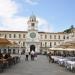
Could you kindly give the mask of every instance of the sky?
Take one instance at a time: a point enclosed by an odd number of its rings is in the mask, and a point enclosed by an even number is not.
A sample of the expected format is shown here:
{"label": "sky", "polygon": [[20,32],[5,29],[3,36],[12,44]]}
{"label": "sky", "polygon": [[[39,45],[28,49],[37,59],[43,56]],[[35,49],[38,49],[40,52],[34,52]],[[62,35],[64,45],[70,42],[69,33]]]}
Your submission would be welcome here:
{"label": "sky", "polygon": [[0,0],[0,30],[9,30],[22,31],[26,31],[28,28],[27,22],[29,18],[32,14],[33,13],[36,17],[39,23],[38,24],[38,29],[39,31],[54,32],[61,32],[65,30],[66,29],[70,28],[71,25],[74,25],[75,28],[75,0]]}

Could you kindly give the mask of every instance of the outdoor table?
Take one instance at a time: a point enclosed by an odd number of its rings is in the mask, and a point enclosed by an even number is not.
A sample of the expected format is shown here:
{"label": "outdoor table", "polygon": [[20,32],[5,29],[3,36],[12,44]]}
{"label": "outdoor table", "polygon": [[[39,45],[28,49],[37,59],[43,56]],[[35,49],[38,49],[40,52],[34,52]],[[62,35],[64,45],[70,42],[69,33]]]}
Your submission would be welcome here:
{"label": "outdoor table", "polygon": [[75,61],[71,61],[69,60],[68,59],[66,68],[72,71],[73,70],[75,70]]}

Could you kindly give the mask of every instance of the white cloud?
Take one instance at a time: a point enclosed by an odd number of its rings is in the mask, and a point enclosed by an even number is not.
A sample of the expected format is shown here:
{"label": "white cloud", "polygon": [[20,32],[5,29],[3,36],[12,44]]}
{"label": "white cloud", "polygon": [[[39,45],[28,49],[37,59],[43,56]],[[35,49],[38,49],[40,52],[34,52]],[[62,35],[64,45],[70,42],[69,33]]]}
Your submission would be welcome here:
{"label": "white cloud", "polygon": [[38,29],[41,31],[45,31],[48,32],[53,30],[52,27],[51,28],[47,20],[44,19],[40,17],[37,17],[38,22],[39,21],[38,25]]}
{"label": "white cloud", "polygon": [[14,1],[10,0],[0,0],[0,16],[3,17],[10,17],[16,13],[18,8],[17,9],[17,5]]}
{"label": "white cloud", "polygon": [[[3,19],[2,25],[3,24],[4,26],[5,24],[7,28],[2,27],[4,28],[0,27],[0,29],[11,30],[19,30],[23,31],[28,29],[27,26],[28,28],[27,22],[29,18],[30,17],[17,17],[15,18],[7,18]],[[38,17],[37,16],[38,24],[38,30],[40,31],[44,31],[49,32],[47,31],[52,31],[52,27],[51,29],[48,23],[45,19]]]}
{"label": "white cloud", "polygon": [[31,5],[37,5],[38,4],[38,0],[26,0],[26,4],[27,3]]}
{"label": "white cloud", "polygon": [[[1,30],[4,30],[5,29],[5,30],[16,30],[16,31],[20,31],[21,30],[21,31],[27,30],[27,24],[26,24],[27,18],[24,17],[16,17],[16,18],[5,18],[3,19],[2,25],[5,25],[3,27],[0,27]],[[5,27],[5,26],[7,26]],[[8,27],[6,28],[6,27]]]}
{"label": "white cloud", "polygon": [[[14,30],[18,31],[19,30],[20,31],[21,30],[25,31],[23,30],[27,30],[27,25],[28,27],[27,23],[28,17],[21,17],[19,16],[17,17],[13,15],[16,14],[18,11],[19,13],[18,8],[18,7],[16,3],[15,4],[15,0],[0,0],[0,30]],[[37,18],[39,22],[38,25],[38,29],[41,31],[51,31],[52,27],[51,29],[48,23],[45,19],[38,17]],[[36,2],[36,1],[31,0],[26,0],[32,2],[33,2],[34,5]]]}

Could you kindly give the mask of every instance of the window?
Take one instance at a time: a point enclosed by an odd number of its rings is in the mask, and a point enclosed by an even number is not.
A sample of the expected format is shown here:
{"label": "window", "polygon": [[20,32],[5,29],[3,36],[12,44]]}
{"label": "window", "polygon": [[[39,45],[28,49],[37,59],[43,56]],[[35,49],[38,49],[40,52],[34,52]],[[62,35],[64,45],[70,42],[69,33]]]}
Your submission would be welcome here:
{"label": "window", "polygon": [[7,52],[5,48],[3,52],[4,53],[6,53]]}
{"label": "window", "polygon": [[7,35],[5,33],[5,38],[7,38]]}
{"label": "window", "polygon": [[50,34],[50,39],[52,39],[52,36]]}
{"label": "window", "polygon": [[25,38],[25,34],[23,34],[23,38]]}
{"label": "window", "polygon": [[14,34],[14,38],[16,38],[16,34]]}
{"label": "window", "polygon": [[42,41],[41,43],[41,48],[42,46]]}
{"label": "window", "polygon": [[0,48],[0,52],[1,54],[1,50]]}
{"label": "window", "polygon": [[19,34],[19,38],[21,38],[21,34]]}
{"label": "window", "polygon": [[56,45],[56,42],[54,42],[54,45]]}
{"label": "window", "polygon": [[23,46],[25,46],[25,42],[23,42]]}
{"label": "window", "polygon": [[60,39],[60,35],[59,34],[58,39]]}
{"label": "window", "polygon": [[50,41],[50,49],[52,47],[52,43]]}
{"label": "window", "polygon": [[67,36],[67,39],[69,39],[69,36]]}
{"label": "window", "polygon": [[11,38],[11,34],[9,34],[9,38]]}
{"label": "window", "polygon": [[56,39],[56,35],[54,35],[54,39]]}
{"label": "window", "polygon": [[11,49],[8,49],[8,53],[11,53]]}
{"label": "window", "polygon": [[34,27],[34,25],[36,24],[32,23],[32,27]]}
{"label": "window", "polygon": [[45,35],[45,39],[47,39],[47,35]]}
{"label": "window", "polygon": [[45,42],[45,47],[47,47],[47,42]]}
{"label": "window", "polygon": [[65,39],[65,35],[64,34],[63,39]]}
{"label": "window", "polygon": [[1,33],[0,35],[1,37]]}
{"label": "window", "polygon": [[42,36],[41,34],[41,38],[42,40]]}
{"label": "window", "polygon": [[16,52],[14,48],[13,50],[13,54],[17,53]]}

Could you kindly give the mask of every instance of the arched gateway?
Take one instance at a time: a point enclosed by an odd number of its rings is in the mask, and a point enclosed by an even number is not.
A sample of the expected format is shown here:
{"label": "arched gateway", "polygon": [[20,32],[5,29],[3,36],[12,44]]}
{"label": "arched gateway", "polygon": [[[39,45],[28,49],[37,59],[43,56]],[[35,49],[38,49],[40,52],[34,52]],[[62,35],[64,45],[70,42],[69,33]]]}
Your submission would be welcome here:
{"label": "arched gateway", "polygon": [[35,51],[35,45],[31,45],[30,47],[30,51],[33,51],[31,50]]}

